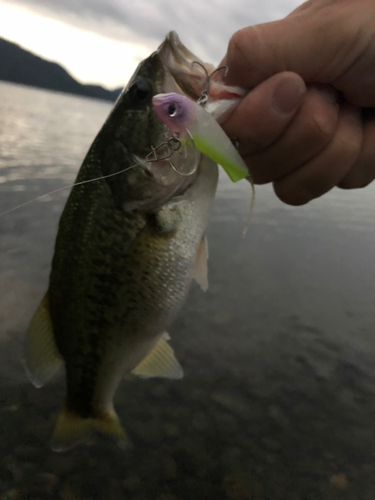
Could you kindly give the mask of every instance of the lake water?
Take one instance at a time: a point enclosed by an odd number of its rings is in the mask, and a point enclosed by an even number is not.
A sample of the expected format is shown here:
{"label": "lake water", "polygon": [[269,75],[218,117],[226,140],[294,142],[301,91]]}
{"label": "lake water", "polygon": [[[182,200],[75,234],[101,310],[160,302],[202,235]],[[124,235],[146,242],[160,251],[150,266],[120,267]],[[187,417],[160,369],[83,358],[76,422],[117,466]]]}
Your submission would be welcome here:
{"label": "lake water", "polygon": [[[179,317],[170,329],[174,350],[186,373],[183,381],[154,380],[123,381],[118,388],[114,405],[135,447],[126,453],[107,441],[92,441],[66,454],[53,453],[49,446],[55,418],[64,398],[64,382],[61,376],[38,391],[26,380],[21,363],[23,335],[34,310],[46,290],[58,219],[69,190],[59,192],[0,217],[0,499],[46,499],[227,500],[375,500],[375,339],[374,322],[375,286],[374,248],[375,238],[375,186],[351,192],[337,190],[305,207],[291,208],[278,201],[270,187],[257,188],[255,209],[247,237],[241,237],[250,202],[250,186],[245,182],[235,186],[221,175],[214,213],[207,233],[210,247],[209,272],[210,289],[204,295],[195,283]],[[112,106],[107,103],[0,82],[0,213],[57,188],[72,183],[85,154]]]}

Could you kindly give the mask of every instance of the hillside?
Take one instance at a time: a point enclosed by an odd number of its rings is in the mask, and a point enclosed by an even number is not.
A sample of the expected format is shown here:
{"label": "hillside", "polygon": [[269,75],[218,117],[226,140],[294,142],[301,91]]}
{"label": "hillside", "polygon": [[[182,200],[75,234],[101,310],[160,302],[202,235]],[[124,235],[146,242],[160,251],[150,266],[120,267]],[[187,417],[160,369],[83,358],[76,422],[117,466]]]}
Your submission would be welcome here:
{"label": "hillside", "polygon": [[17,83],[63,92],[101,99],[115,101],[121,90],[122,89],[118,89],[111,91],[97,85],[83,85],[73,78],[63,67],[56,63],[45,60],[31,53],[17,45],[0,37],[0,80]]}

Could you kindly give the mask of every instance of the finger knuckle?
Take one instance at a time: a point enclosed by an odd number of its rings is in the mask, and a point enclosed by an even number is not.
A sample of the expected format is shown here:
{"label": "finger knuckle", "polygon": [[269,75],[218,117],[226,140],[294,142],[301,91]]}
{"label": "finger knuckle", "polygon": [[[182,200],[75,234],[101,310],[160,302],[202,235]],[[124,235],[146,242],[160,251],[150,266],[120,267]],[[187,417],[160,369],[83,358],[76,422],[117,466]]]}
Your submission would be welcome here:
{"label": "finger knuckle", "polygon": [[308,126],[310,136],[314,143],[325,145],[329,143],[334,133],[335,127],[335,122],[328,116],[321,113],[317,113],[311,116],[310,122]]}
{"label": "finger knuckle", "polygon": [[228,54],[232,60],[237,57],[244,58],[246,50],[246,42],[247,34],[245,29],[241,29],[233,34],[229,40],[228,49]]}
{"label": "finger knuckle", "polygon": [[371,181],[366,182],[364,179],[354,178],[349,177],[351,178],[345,179],[343,179],[338,185],[338,187],[345,190],[356,189],[362,188],[367,186]]}
{"label": "finger knuckle", "polygon": [[364,176],[359,175],[356,175],[352,176],[348,176],[348,178],[344,178],[338,185],[339,188],[347,190],[354,189],[358,189],[363,188],[369,185],[373,180],[373,178],[369,179]]}
{"label": "finger knuckle", "polygon": [[245,30],[244,28],[235,32],[231,37],[229,41],[229,47],[236,50],[240,47],[241,48],[244,46],[245,40],[244,41],[245,35]]}
{"label": "finger knuckle", "polygon": [[268,183],[272,181],[272,179],[271,175],[260,171],[254,168],[251,169],[251,170],[254,183],[258,185],[263,185]]}
{"label": "finger knuckle", "polygon": [[227,53],[229,62],[233,62],[235,61],[239,64],[247,64],[250,58],[250,55],[254,56],[258,51],[256,47],[259,45],[259,37],[257,31],[254,27],[248,27],[237,31],[231,37],[228,44],[228,51]]}
{"label": "finger knuckle", "polygon": [[307,194],[304,190],[297,190],[289,187],[287,183],[281,182],[274,182],[273,187],[275,193],[278,198],[284,203],[293,206],[301,206],[306,204],[313,198]]}
{"label": "finger knuckle", "polygon": [[344,158],[351,158],[353,162],[360,153],[361,147],[361,142],[360,138],[355,135],[349,135],[349,133],[346,137],[342,138],[338,146],[338,147],[342,154]]}
{"label": "finger knuckle", "polygon": [[375,177],[375,161],[368,159],[368,160],[356,162],[351,168],[348,174],[342,179],[338,185],[342,189],[347,189],[345,190],[363,188],[367,186],[374,181]]}

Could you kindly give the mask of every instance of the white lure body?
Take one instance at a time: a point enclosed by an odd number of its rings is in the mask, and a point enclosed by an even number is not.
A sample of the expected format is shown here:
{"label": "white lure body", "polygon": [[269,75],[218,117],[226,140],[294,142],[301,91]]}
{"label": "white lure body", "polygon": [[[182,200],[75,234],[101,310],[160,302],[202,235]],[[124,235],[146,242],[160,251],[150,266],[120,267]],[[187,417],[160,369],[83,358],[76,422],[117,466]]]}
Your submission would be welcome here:
{"label": "white lure body", "polygon": [[161,120],[170,128],[173,133],[177,133],[182,136],[187,133],[192,139],[197,150],[222,166],[225,171],[232,181],[236,182],[250,175],[246,165],[231,141],[217,122],[201,105],[185,96],[175,93],[167,93],[153,96],[153,106],[156,113]]}

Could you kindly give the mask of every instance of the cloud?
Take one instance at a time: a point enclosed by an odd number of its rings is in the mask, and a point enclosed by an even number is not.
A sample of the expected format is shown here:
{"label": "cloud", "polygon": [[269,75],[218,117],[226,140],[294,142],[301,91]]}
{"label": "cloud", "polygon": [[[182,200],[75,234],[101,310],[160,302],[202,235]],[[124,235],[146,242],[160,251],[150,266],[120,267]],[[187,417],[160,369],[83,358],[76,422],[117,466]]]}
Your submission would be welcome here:
{"label": "cloud", "polygon": [[136,2],[125,0],[5,0],[14,5],[24,6],[33,11],[81,29],[93,32],[106,38],[143,45],[152,51],[159,45],[168,31],[176,30],[184,44],[203,59],[217,63],[225,53],[228,41],[231,35],[242,27],[283,17],[301,3],[299,0],[238,0],[211,0],[210,2],[193,0],[140,0]]}

